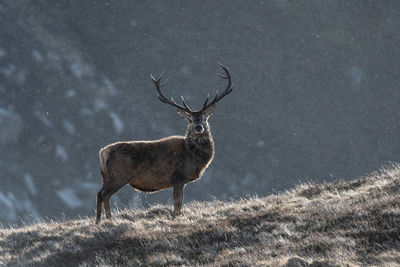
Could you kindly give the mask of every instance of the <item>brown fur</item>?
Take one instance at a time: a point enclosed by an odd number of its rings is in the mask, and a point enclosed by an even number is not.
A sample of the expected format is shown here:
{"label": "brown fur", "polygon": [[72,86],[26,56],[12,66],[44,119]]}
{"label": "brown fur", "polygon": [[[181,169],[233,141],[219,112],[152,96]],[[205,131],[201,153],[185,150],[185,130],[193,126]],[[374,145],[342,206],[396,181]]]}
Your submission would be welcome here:
{"label": "brown fur", "polygon": [[206,122],[207,130],[203,134],[197,135],[192,132],[193,125],[189,124],[186,135],[184,136],[172,136],[158,140],[152,141],[137,141],[119,142],[111,144],[101,149],[99,153],[103,185],[97,196],[97,217],[96,222],[100,222],[102,205],[104,202],[106,217],[111,218],[110,204],[109,204],[111,196],[128,183],[136,190],[148,192],[155,192],[166,188],[173,187],[174,203],[174,217],[180,214],[183,198],[183,192],[185,184],[200,178],[205,170],[212,161],[214,154],[214,144],[208,128],[208,123]]}

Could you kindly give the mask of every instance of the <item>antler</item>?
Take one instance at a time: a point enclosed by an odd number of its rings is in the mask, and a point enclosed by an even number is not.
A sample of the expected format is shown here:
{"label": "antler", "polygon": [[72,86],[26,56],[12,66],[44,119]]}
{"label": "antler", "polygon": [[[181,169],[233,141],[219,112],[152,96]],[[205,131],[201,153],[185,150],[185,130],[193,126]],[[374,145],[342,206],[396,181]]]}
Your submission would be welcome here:
{"label": "antler", "polygon": [[169,99],[166,97],[164,95],[161,90],[162,87],[166,82],[162,84],[161,85],[161,80],[163,73],[158,77],[160,78],[156,79],[155,79],[153,75],[150,75],[156,87],[158,92],[158,96],[159,100],[163,102],[171,105],[186,112],[191,113],[192,111],[187,105],[185,101],[183,96],[181,96],[182,102],[183,102],[183,106],[176,103],[173,98]]}
{"label": "antler", "polygon": [[216,95],[214,99],[208,105],[209,94],[204,104],[202,109],[203,111],[207,109],[209,107],[213,105],[223,98],[225,96],[231,92],[233,88],[232,85],[231,76],[229,71],[228,68],[219,62],[217,62],[220,67],[222,68],[226,75],[227,76],[217,73],[217,76],[221,77],[224,79],[228,80],[228,84],[224,91],[223,91],[221,95],[218,95],[218,90],[216,91]]}

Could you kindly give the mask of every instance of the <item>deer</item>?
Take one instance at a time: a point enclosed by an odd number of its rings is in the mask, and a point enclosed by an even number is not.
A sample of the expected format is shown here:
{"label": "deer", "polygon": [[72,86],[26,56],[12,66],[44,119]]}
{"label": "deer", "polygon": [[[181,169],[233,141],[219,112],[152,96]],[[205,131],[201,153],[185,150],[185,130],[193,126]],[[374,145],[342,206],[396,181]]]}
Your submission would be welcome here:
{"label": "deer", "polygon": [[99,150],[102,182],[102,187],[97,194],[97,202],[96,225],[100,222],[103,203],[107,220],[111,219],[110,200],[112,195],[129,183],[135,190],[150,193],[172,187],[174,205],[173,218],[180,216],[184,195],[185,184],[199,179],[210,164],[214,157],[214,142],[210,130],[208,119],[213,113],[216,103],[233,91],[231,76],[228,68],[218,62],[225,74],[216,74],[229,82],[221,95],[216,90],[216,95],[210,103],[208,95],[201,109],[197,110],[190,109],[181,95],[182,105],[176,103],[173,97],[167,99],[162,91],[165,83],[161,84],[162,74],[156,80],[152,74],[150,76],[157,90],[157,94],[160,101],[176,108],[177,112],[188,122],[185,136],[171,136],[157,140],[145,141],[123,141],[110,144]]}

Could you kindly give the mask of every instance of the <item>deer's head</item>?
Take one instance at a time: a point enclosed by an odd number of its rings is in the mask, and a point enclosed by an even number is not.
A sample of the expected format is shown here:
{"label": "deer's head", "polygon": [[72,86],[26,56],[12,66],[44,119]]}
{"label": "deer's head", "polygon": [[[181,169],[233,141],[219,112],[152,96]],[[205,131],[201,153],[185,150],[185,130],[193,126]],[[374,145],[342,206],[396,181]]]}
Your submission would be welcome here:
{"label": "deer's head", "polygon": [[163,102],[173,106],[177,108],[177,112],[189,122],[188,130],[197,135],[202,135],[209,131],[208,119],[213,112],[216,104],[219,101],[225,96],[231,92],[233,88],[232,85],[230,72],[225,66],[218,62],[219,66],[222,68],[226,75],[216,74],[224,79],[228,80],[228,84],[224,91],[219,95],[217,90],[215,98],[209,103],[209,95],[200,110],[191,110],[186,103],[182,95],[181,97],[183,105],[177,104],[172,97],[169,99],[162,93],[161,89],[164,84],[161,84],[161,76],[156,80],[151,74],[151,77],[157,89],[158,93],[158,98]]}

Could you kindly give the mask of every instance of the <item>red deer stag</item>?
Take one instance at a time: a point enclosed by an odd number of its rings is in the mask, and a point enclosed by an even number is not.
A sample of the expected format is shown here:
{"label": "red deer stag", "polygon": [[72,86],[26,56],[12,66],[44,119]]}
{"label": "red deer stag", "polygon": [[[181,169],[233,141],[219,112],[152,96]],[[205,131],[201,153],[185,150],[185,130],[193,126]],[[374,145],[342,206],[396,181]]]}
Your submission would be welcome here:
{"label": "red deer stag", "polygon": [[174,209],[173,217],[180,216],[185,184],[200,178],[214,157],[214,144],[207,119],[214,112],[215,104],[232,91],[231,76],[228,69],[223,65],[218,63],[226,75],[216,74],[228,81],[228,85],[219,96],[218,90],[213,100],[209,102],[208,96],[201,110],[194,111],[189,108],[182,96],[183,105],[177,104],[173,98],[169,99],[162,93],[161,75],[157,80],[151,76],[157,90],[159,100],[176,108],[178,113],[188,121],[186,132],[185,136],[172,136],[152,141],[139,141],[117,142],[100,149],[99,153],[103,185],[97,196],[97,214],[96,223],[100,223],[102,206],[104,202],[106,217],[111,219],[110,202],[111,196],[128,183],[136,190],[147,192],[155,192],[166,188],[173,187]]}

